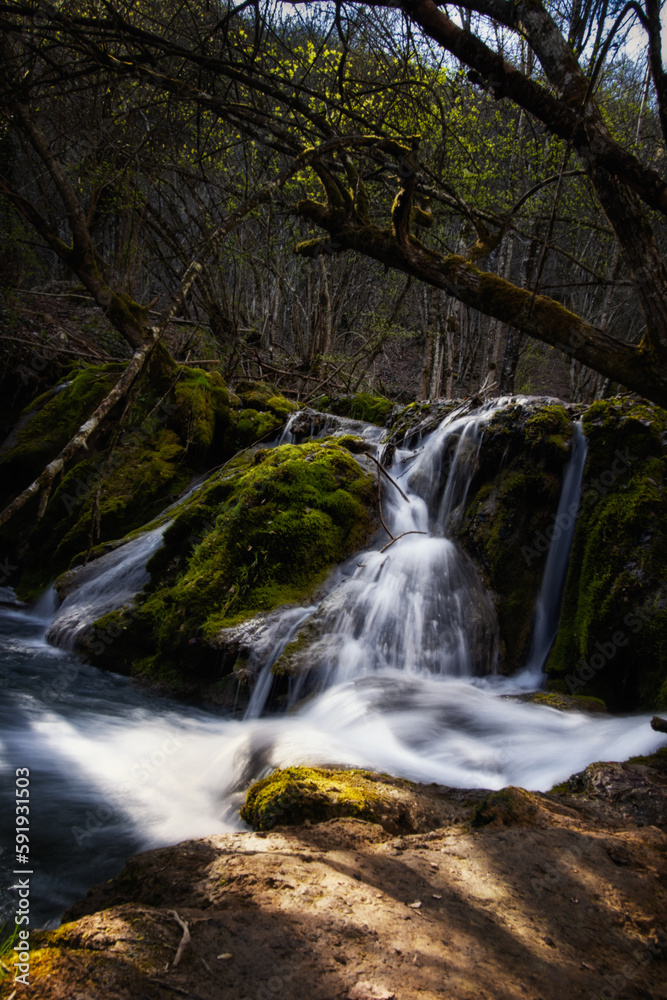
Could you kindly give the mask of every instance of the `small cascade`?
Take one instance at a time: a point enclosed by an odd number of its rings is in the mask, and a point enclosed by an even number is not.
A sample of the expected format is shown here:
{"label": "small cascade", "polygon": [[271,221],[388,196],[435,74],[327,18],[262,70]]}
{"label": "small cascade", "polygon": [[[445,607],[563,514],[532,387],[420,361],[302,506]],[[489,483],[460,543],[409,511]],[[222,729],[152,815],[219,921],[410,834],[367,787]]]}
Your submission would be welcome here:
{"label": "small cascade", "polygon": [[523,676],[530,686],[539,686],[546,661],[557,634],[561,601],[566,579],[570,552],[575,526],[587,453],[587,444],[581,423],[575,422],[573,432],[572,453],[564,475],[563,484],[541,586],[536,606],[535,622],[528,660]]}
{"label": "small cascade", "polygon": [[386,435],[386,431],[381,427],[350,418],[319,412],[307,407],[301,410],[291,414],[277,442],[278,445],[299,443],[308,438],[315,438],[327,436],[336,436],[353,435],[375,445],[379,445]]}
{"label": "small cascade", "polygon": [[[434,432],[412,449],[395,449],[390,481],[381,479],[383,521],[391,535],[351,560],[338,583],[307,622],[308,640],[303,653],[290,661],[287,673],[293,676],[289,702],[296,703],[314,684],[319,689],[385,671],[402,671],[407,674],[467,678],[495,673],[498,653],[498,629],[494,606],[473,563],[450,535],[452,522],[463,505],[475,471],[485,425],[505,400],[497,400],[470,414],[460,408],[448,415]],[[254,714],[260,714],[269,696],[271,677],[267,666],[263,668],[261,688],[253,697]],[[350,433],[349,421],[336,417],[340,431]],[[319,428],[320,434],[331,433],[330,423]],[[373,440],[366,424],[365,440]]]}
{"label": "small cascade", "polygon": [[69,649],[75,648],[78,637],[103,615],[128,605],[148,581],[150,575],[146,568],[147,562],[160,546],[168,522],[127,542],[85,565],[71,571],[69,592],[55,613],[46,634],[47,640],[57,646]]}
{"label": "small cascade", "polygon": [[296,636],[303,623],[310,618],[318,606],[289,608],[262,625],[260,637],[252,642],[249,653],[249,668],[258,677],[245,714],[246,719],[258,718],[266,705],[272,684],[271,668],[287,646]]}
{"label": "small cascade", "polygon": [[[563,712],[510,697],[536,685],[556,627],[587,447],[580,426],[575,431],[545,570],[529,667],[520,677],[503,677],[496,673],[497,627],[494,607],[478,573],[454,537],[476,469],[487,423],[506,400],[498,400],[471,413],[458,409],[413,447],[396,447],[389,473],[380,483],[383,518],[389,532],[339,568],[319,606],[281,608],[244,623],[238,649],[258,679],[244,719],[167,701],[119,676],[90,667],[66,649],[44,643],[44,624],[53,611],[54,590],[35,608],[19,607],[8,590],[0,593],[0,769],[6,791],[0,805],[9,811],[15,766],[29,767],[35,806],[35,920],[53,920],[89,886],[118,872],[127,856],[141,849],[243,828],[237,812],[247,785],[275,767],[306,765],[362,767],[444,785],[498,789],[510,784],[545,790],[595,760],[621,760],[657,749],[665,739],[650,728],[650,715],[622,717]],[[161,544],[166,522],[69,574],[70,591],[54,615],[47,638],[61,647],[71,647],[99,616],[130,603],[148,579],[146,563]],[[274,678],[270,668],[292,658],[284,672],[293,678],[291,712],[263,716]],[[289,422],[294,441],[312,430],[317,434],[352,433],[346,417],[298,424],[300,413]],[[365,425],[364,440],[379,447],[382,430]],[[377,472],[367,455],[358,459]]]}

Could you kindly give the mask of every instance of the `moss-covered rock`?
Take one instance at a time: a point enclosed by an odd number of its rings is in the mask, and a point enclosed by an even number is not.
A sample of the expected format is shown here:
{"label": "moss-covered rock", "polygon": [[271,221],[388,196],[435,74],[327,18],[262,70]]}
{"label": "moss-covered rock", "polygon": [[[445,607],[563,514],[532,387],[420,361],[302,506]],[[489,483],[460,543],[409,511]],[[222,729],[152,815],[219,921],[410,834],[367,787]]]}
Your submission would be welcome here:
{"label": "moss-covered rock", "polygon": [[297,825],[305,823],[320,823],[344,817],[363,820],[378,824],[391,834],[408,834],[432,830],[458,816],[461,804],[469,808],[470,800],[480,797],[473,792],[456,793],[440,786],[425,786],[384,774],[361,770],[333,770],[320,768],[292,767],[276,771],[249,787],[244,804],[240,811],[241,818],[256,829],[268,830],[277,825]]}
{"label": "moss-covered rock", "polygon": [[500,670],[510,673],[523,666],[529,650],[535,605],[543,574],[549,543],[548,536],[558,507],[564,470],[569,458],[572,435],[572,416],[563,405],[547,401],[518,402],[495,413],[486,425],[477,468],[469,488],[464,515],[457,530],[459,541],[481,569],[496,605],[501,641]]}
{"label": "moss-covered rock", "polygon": [[605,703],[601,699],[589,696],[572,696],[550,691],[544,692],[540,691],[514,697],[518,700],[546,706],[561,711],[583,712],[589,714],[595,714],[606,713],[607,709]]}
{"label": "moss-covered rock", "polygon": [[178,414],[180,436],[185,442],[185,447],[203,455],[214,445],[216,438],[222,441],[230,423],[230,398],[228,390],[219,373],[215,371],[209,372],[194,368],[186,368],[174,387],[174,396]]}
{"label": "moss-covered rock", "polygon": [[[237,666],[222,657],[218,637],[221,631],[286,603],[306,601],[323,581],[333,566],[362,545],[372,529],[375,498],[372,474],[364,471],[348,450],[329,440],[245,453],[215,475],[176,510],[164,537],[164,545],[148,564],[152,582],[135,609],[119,613],[121,619],[110,624],[121,633],[116,641],[106,644],[99,658],[94,656],[95,629],[88,642],[95,662],[130,671],[177,690],[217,683]],[[107,630],[108,616],[97,624],[97,629]]]}
{"label": "moss-covered rock", "polygon": [[[55,484],[42,520],[36,521],[36,501],[32,501],[0,531],[0,544],[18,570],[11,582],[26,600],[36,595],[73,563],[94,555],[98,546],[119,538],[150,521],[183,492],[193,476],[279,428],[295,405],[278,394],[275,387],[255,384],[249,394],[263,409],[246,409],[240,397],[231,395],[218,372],[177,366],[166,353],[156,348],[146,369],[119,406],[101,426],[77,461]],[[109,392],[122,373],[122,365],[75,366],[70,376],[31,403],[0,453],[4,504],[29,484],[58,453]]]}
{"label": "moss-covered rock", "polygon": [[471,826],[475,829],[480,829],[485,827],[514,826],[527,826],[534,825],[538,817],[540,809],[540,801],[538,796],[521,788],[511,786],[507,787],[487,795],[474,810],[471,821]]}
{"label": "moss-covered rock", "polygon": [[115,364],[78,366],[55,387],[33,400],[25,409],[18,426],[5,447],[0,458],[0,473],[2,481],[2,501],[18,493],[30,483],[69,441],[79,427],[92,413],[109,392],[122,373],[122,366]]}
{"label": "moss-covered rock", "polygon": [[317,410],[385,427],[394,409],[394,404],[384,396],[376,396],[366,392],[333,396],[322,396],[313,401],[312,405]]}
{"label": "moss-covered rock", "polygon": [[624,399],[597,401],[584,414],[584,427],[589,447],[580,513],[576,528],[564,596],[558,637],[547,666],[552,688],[571,694],[587,694],[603,698],[612,710],[629,710],[639,707],[667,708],[667,457],[667,413],[651,404]]}
{"label": "moss-covered rock", "polygon": [[413,402],[399,409],[393,414],[387,442],[389,447],[400,445],[407,447],[412,447],[420,437],[425,435],[436,429],[439,424],[456,409],[464,405],[462,400],[440,399]]}

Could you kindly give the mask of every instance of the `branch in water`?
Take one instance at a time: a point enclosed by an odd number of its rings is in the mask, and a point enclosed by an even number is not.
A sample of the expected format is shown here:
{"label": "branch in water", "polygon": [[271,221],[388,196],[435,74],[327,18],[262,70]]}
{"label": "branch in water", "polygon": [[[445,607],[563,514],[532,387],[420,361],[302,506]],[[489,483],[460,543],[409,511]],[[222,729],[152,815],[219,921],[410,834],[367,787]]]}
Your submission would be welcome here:
{"label": "branch in water", "polygon": [[429,533],[425,531],[411,530],[402,533],[401,535],[392,538],[392,540],[385,545],[380,551],[380,554],[384,553],[387,549],[391,547],[395,542],[407,535],[414,534],[421,534],[425,535]]}
{"label": "branch in water", "polygon": [[370,458],[378,467],[385,476],[395,487],[406,501],[407,503],[411,503],[409,499],[397,483],[388,473],[378,460],[372,455],[370,453],[366,453],[368,458]]}

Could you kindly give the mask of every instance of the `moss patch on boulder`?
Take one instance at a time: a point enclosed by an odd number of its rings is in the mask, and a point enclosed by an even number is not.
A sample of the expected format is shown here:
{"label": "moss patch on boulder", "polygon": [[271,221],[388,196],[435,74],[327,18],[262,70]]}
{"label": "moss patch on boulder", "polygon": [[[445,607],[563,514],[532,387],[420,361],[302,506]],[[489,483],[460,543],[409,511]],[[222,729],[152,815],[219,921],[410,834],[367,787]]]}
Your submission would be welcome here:
{"label": "moss patch on boulder", "polygon": [[276,771],[249,787],[244,804],[240,811],[241,818],[255,829],[268,830],[277,825],[288,826],[310,823],[319,824],[333,819],[352,818],[378,824],[391,834],[417,833],[435,829],[459,814],[461,804],[469,809],[470,792],[455,793],[440,786],[425,786],[388,775],[362,770],[339,770],[303,767],[292,767]]}
{"label": "moss patch on boulder", "polygon": [[122,373],[123,366],[116,364],[77,366],[51,390],[36,398],[25,408],[11,444],[0,459],[0,471],[3,483],[2,501],[18,493],[32,482],[67,443],[79,427],[92,413],[109,392]]}
{"label": "moss patch on boulder", "polygon": [[[120,613],[121,621],[111,623],[121,633],[118,640],[107,645],[100,665],[114,665],[175,688],[218,682],[234,665],[221,666],[221,655],[214,641],[221,630],[286,603],[305,601],[320,585],[332,567],[365,542],[374,525],[375,494],[372,474],[365,472],[349,452],[331,440],[247,452],[229,464],[175,510],[162,547],[147,565],[152,579],[137,608]],[[102,618],[96,627],[105,630],[109,622]]]}
{"label": "moss patch on boulder", "polygon": [[[4,552],[18,568],[11,582],[23,599],[31,599],[72,564],[94,555],[98,546],[123,536],[154,518],[186,489],[193,476],[225,459],[269,431],[276,431],[296,405],[280,396],[275,387],[253,384],[252,397],[263,409],[246,409],[240,397],[231,395],[218,372],[178,366],[158,346],[147,367],[120,405],[99,428],[78,460],[55,485],[43,518],[36,522],[36,501],[31,501],[0,532]],[[57,454],[106,396],[122,373],[122,365],[75,366],[70,376],[28,405],[20,422],[6,442],[0,459],[5,503],[27,486]]]}
{"label": "moss patch on boulder", "polygon": [[518,787],[510,786],[498,791],[490,793],[478,804],[473,813],[470,825],[475,829],[487,827],[496,828],[500,826],[532,826],[536,822],[540,809],[538,796]]}
{"label": "moss patch on boulder", "polygon": [[589,696],[572,696],[550,691],[545,692],[534,692],[529,694],[517,696],[517,700],[546,706],[561,711],[571,711],[598,714],[607,712],[606,704],[601,699]]}
{"label": "moss patch on boulder", "polygon": [[576,528],[562,608],[559,633],[547,665],[552,688],[571,694],[584,694],[602,697],[612,710],[630,710],[640,707],[667,708],[667,500],[667,412],[650,404],[624,399],[598,401],[584,413],[584,427],[589,446],[580,513]]}
{"label": "moss patch on boulder", "polygon": [[384,396],[378,396],[365,392],[339,395],[333,397],[327,396],[322,396],[313,401],[312,405],[316,410],[386,427],[388,419],[394,409],[394,404]]}
{"label": "moss patch on boulder", "polygon": [[469,489],[464,516],[457,531],[459,541],[481,569],[496,606],[501,639],[501,671],[509,673],[524,665],[530,646],[534,609],[542,578],[549,545],[547,532],[557,511],[564,469],[569,458],[572,435],[571,416],[564,406],[548,402],[511,405],[497,412],[486,425],[477,469]]}

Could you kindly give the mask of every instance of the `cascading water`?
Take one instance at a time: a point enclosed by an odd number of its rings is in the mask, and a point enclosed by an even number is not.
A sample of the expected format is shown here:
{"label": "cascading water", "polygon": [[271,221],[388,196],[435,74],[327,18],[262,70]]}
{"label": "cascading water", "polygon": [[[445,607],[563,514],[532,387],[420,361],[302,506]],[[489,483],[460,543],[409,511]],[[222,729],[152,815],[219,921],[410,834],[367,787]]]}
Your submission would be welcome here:
{"label": "cascading water", "polygon": [[[5,696],[0,703],[0,766],[8,796],[15,767],[30,767],[34,912],[36,923],[54,919],[90,885],[115,873],[134,850],[243,827],[236,812],[248,783],[277,766],[308,764],[358,766],[453,786],[498,788],[511,783],[542,790],[598,759],[622,759],[656,749],[665,739],[650,729],[648,715],[623,718],[570,714],[504,697],[525,690],[526,679],[494,676],[496,624],[492,606],[475,569],[451,537],[474,472],[485,424],[501,401],[470,414],[454,413],[414,449],[397,449],[390,473],[407,499],[385,478],[381,484],[384,521],[396,541],[386,537],[339,569],[320,607],[293,608],[266,618],[252,653],[260,676],[245,720],[177,704],[139,689],[127,680],[85,665],[73,654],[45,642],[49,596],[41,610],[0,606],[1,679]],[[159,546],[164,525],[120,547],[81,570],[53,622],[60,643],[74,640],[80,622],[87,625],[105,611],[129,602],[145,580],[145,561]],[[302,627],[312,629],[310,697],[284,715],[261,715],[271,681],[271,665]],[[580,480],[576,447],[562,490],[574,504]],[[562,580],[565,566],[547,562],[552,607],[557,605],[555,578]],[[377,442],[376,428],[366,438],[370,446]]]}
{"label": "cascading water", "polygon": [[[503,403],[499,401],[478,410],[473,416],[454,412],[417,450],[396,450],[390,479],[382,479],[383,521],[390,535],[382,547],[362,553],[351,561],[350,570],[307,623],[313,636],[303,656],[308,662],[308,679],[303,671],[292,689],[292,704],[303,694],[303,684],[317,674],[320,688],[385,670],[403,671],[411,675],[433,673],[455,678],[494,673],[497,655],[497,625],[493,605],[473,564],[454,541],[444,536],[459,505],[463,503],[475,468],[485,423]],[[405,478],[405,490],[395,485]]]}
{"label": "cascading water", "polygon": [[56,612],[46,636],[49,642],[64,648],[73,649],[79,636],[97,620],[109,612],[127,606],[148,581],[147,562],[160,546],[167,524],[162,525],[140,535],[110,552],[71,572],[69,584],[69,592]]}
{"label": "cascading water", "polygon": [[572,456],[566,469],[558,508],[552,529],[552,535],[541,587],[537,602],[533,635],[524,677],[528,686],[533,687],[539,684],[546,661],[557,634],[561,600],[564,589],[570,551],[576,523],[576,518],[587,451],[587,446],[581,423],[577,421],[574,425]]}

